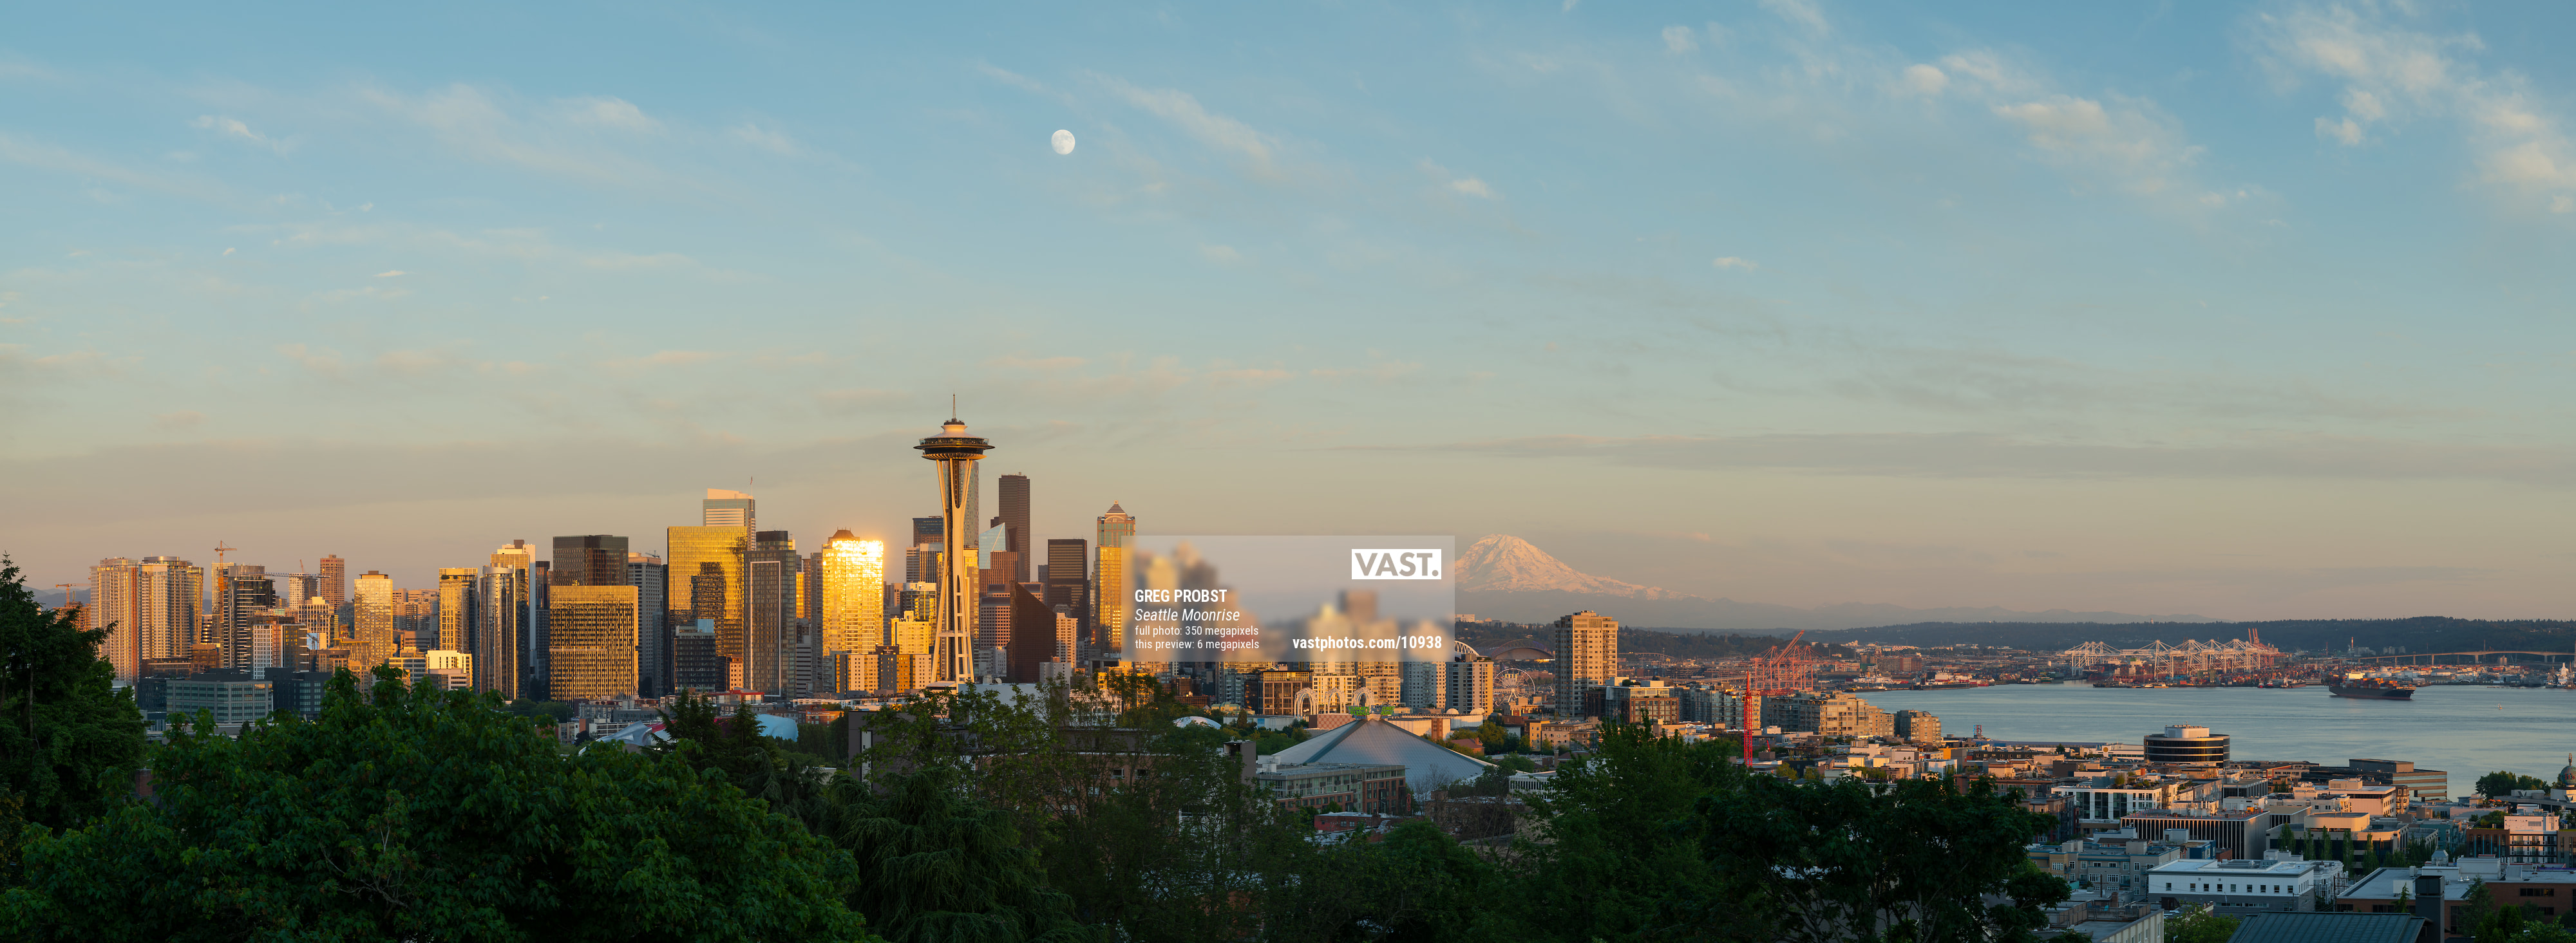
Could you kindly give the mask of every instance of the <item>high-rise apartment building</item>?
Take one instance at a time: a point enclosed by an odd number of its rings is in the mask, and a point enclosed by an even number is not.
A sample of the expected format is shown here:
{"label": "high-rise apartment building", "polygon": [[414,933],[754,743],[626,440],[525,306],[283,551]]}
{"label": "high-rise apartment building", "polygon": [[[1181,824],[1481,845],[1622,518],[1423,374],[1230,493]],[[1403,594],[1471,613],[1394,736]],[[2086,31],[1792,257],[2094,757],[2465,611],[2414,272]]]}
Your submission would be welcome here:
{"label": "high-rise apartment building", "polygon": [[623,585],[556,585],[549,594],[551,636],[548,661],[548,695],[556,701],[605,700],[638,693],[637,652],[640,629],[639,595],[636,587]]}
{"label": "high-rise apartment building", "polygon": [[1557,677],[1556,711],[1559,717],[1568,719],[1584,714],[1584,693],[1592,689],[1615,683],[1619,665],[1616,621],[1588,609],[1559,618],[1553,625],[1553,640],[1557,656],[1554,667]]}
{"label": "high-rise apartment building", "polygon": [[973,680],[972,624],[974,603],[979,595],[974,560],[965,550],[973,545],[980,458],[993,447],[985,439],[968,435],[966,425],[952,417],[938,435],[922,439],[916,448],[935,463],[942,504],[942,543],[946,549],[937,568],[939,608],[936,648],[938,682],[960,682]]}
{"label": "high-rise apartment building", "polygon": [[281,607],[300,610],[306,599],[319,595],[320,578],[311,574],[295,573],[291,574],[269,574],[276,589]]}
{"label": "high-rise apartment building", "polygon": [[1136,520],[1114,501],[1111,508],[1097,518],[1095,530],[1096,563],[1093,572],[1092,591],[1096,600],[1092,625],[1095,633],[1094,644],[1102,648],[1124,648],[1128,616],[1131,610],[1126,551],[1135,532]]}
{"label": "high-rise apartment building", "polygon": [[516,699],[522,693],[521,662],[525,609],[523,603],[530,571],[521,568],[495,565],[482,568],[473,585],[474,614],[471,622],[474,688],[499,693],[504,700]]}
{"label": "high-rise apartment building", "polygon": [[625,565],[625,584],[637,587],[639,612],[639,685],[651,696],[664,696],[671,693],[669,661],[670,648],[666,569],[661,558],[651,554],[629,551]]}
{"label": "high-rise apartment building", "polygon": [[711,488],[706,490],[702,506],[702,525],[709,527],[733,527],[748,531],[756,528],[756,503],[752,496],[742,492]]}
{"label": "high-rise apartment building", "polygon": [[345,560],[335,555],[326,555],[318,561],[318,592],[335,610],[347,606],[349,599]]}
{"label": "high-rise apartment building", "polygon": [[188,658],[198,637],[205,570],[176,556],[150,556],[143,558],[138,575],[138,612],[142,658],[146,659]]}
{"label": "high-rise apartment building", "polygon": [[233,573],[226,582],[225,598],[221,600],[217,625],[218,636],[212,641],[224,647],[224,664],[226,668],[243,669],[271,666],[254,662],[251,624],[254,618],[277,608],[278,599],[273,582],[255,568],[234,565]]}
{"label": "high-rise apartment building", "polygon": [[439,581],[437,611],[436,649],[470,653],[474,651],[473,618],[476,612],[474,590],[480,571],[475,568],[442,568],[438,571]]}
{"label": "high-rise apartment building", "polygon": [[884,642],[885,546],[882,541],[859,539],[849,530],[839,530],[819,552],[819,584],[815,596],[824,652],[867,652]]}
{"label": "high-rise apartment building", "polygon": [[985,550],[1004,550],[1015,554],[1012,568],[1014,582],[1028,582],[1030,578],[1030,532],[1031,510],[1030,480],[1025,474],[1005,474],[997,477],[998,521],[1005,531],[1004,547],[984,546]]}
{"label": "high-rise apartment building", "polygon": [[555,586],[612,586],[627,585],[628,537],[608,535],[579,535],[554,537],[549,583]]}
{"label": "high-rise apartment building", "polygon": [[1468,715],[1481,716],[1492,712],[1495,696],[1496,664],[1493,659],[1481,656],[1463,657],[1447,662],[1445,704],[1440,706]]}
{"label": "high-rise apartment building", "polygon": [[106,630],[109,634],[102,644],[102,656],[113,665],[119,682],[131,684],[139,677],[143,652],[140,622],[141,566],[128,558],[105,558],[91,568],[89,602],[80,609],[83,629]]}
{"label": "high-rise apartment building", "polygon": [[414,637],[420,650],[440,649],[438,619],[438,589],[396,589],[395,594],[396,628],[397,634],[408,634]]}
{"label": "high-rise apartment building", "polygon": [[365,668],[371,668],[391,657],[396,651],[394,616],[393,584],[389,576],[377,571],[368,571],[356,580],[352,603],[355,634]]}
{"label": "high-rise apartment building", "polygon": [[673,690],[715,691],[724,688],[723,659],[716,654],[716,631],[712,620],[696,619],[673,628]]}
{"label": "high-rise apartment building", "polygon": [[748,595],[744,581],[746,559],[752,549],[753,531],[739,524],[667,528],[668,609],[689,619],[709,619],[716,634],[716,656],[741,661],[744,637],[744,603]]}

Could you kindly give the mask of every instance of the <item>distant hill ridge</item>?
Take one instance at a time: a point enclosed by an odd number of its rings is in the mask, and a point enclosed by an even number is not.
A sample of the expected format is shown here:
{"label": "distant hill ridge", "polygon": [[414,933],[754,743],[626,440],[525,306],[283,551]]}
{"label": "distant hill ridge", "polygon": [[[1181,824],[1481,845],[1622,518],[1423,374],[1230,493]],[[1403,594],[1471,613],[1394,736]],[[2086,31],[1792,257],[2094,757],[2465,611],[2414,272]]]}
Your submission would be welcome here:
{"label": "distant hill ridge", "polygon": [[1975,622],[1937,621],[1818,632],[1808,638],[1840,642],[1867,642],[1924,646],[1975,644],[2039,650],[2061,650],[2095,640],[2117,648],[2142,647],[2157,640],[2176,645],[2187,639],[2222,640],[2246,638],[2249,629],[2257,631],[2262,641],[2285,650],[2342,651],[2354,645],[2383,651],[2399,646],[2414,654],[2487,650],[2523,650],[2576,655],[2576,620],[2485,620],[2426,616],[2410,618],[2185,622],[2143,622],[2108,624],[2041,622]]}
{"label": "distant hill ridge", "polygon": [[2209,622],[2197,615],[2146,616],[2112,612],[2022,611],[1996,607],[1919,609],[1885,604],[1845,603],[1811,609],[1700,596],[1582,573],[1526,541],[1510,535],[1491,535],[1474,542],[1451,566],[1459,581],[1459,609],[1490,619],[1517,622],[1544,622],[1587,608],[1618,618],[1623,624],[1661,628],[1759,632],[1857,628],[1903,622]]}

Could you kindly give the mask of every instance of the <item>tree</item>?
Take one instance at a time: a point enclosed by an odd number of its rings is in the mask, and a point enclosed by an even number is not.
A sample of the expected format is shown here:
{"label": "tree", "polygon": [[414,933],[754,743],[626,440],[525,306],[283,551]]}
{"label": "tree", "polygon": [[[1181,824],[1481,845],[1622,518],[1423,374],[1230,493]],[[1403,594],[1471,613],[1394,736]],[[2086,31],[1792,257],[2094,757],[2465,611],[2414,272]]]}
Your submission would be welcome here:
{"label": "tree", "polygon": [[2515,790],[2546,790],[2549,784],[2537,778],[2508,771],[2495,771],[2477,778],[2474,789],[2477,793],[2496,799],[2506,798]]}
{"label": "tree", "polygon": [[208,732],[210,715],[178,728],[154,758],[156,802],[129,804],[73,832],[31,837],[24,850],[28,884],[8,890],[0,932],[17,939],[165,940],[369,938],[823,940],[873,940],[842,900],[854,871],[851,859],[722,781],[667,755],[592,748],[567,757],[491,695],[405,688],[397,671],[381,666],[363,699],[346,671],[331,680],[317,721],[282,715],[229,738]]}
{"label": "tree", "polygon": [[26,585],[19,566],[0,557],[0,794],[20,795],[24,820],[56,828],[74,826],[110,811],[132,792],[132,772],[140,766],[145,746],[144,724],[131,690],[114,688],[114,667],[98,654],[109,629],[80,630],[73,613],[46,611]]}
{"label": "tree", "polygon": [[835,790],[837,813],[829,837],[855,855],[859,866],[858,890],[849,898],[852,907],[868,915],[877,930],[896,943],[1049,943],[1091,940],[1099,934],[1073,920],[1070,897],[1049,887],[1035,852],[1023,844],[1005,813],[968,797],[952,770],[930,769],[895,778],[883,795],[856,780],[843,778]]}
{"label": "tree", "polygon": [[2064,881],[2028,867],[2024,844],[2054,824],[2050,817],[2026,811],[1982,778],[1960,793],[1947,780],[1908,780],[1881,787],[1850,779],[1829,785],[1790,783],[1755,776],[1740,791],[1701,798],[1698,811],[1705,853],[1724,870],[1756,886],[1779,938],[1817,943],[1846,940],[2034,940],[2047,921],[2042,908],[2069,896]]}
{"label": "tree", "polygon": [[2241,922],[2240,918],[2217,913],[2208,904],[2188,908],[2179,916],[2167,921],[2165,931],[2166,943],[2224,943],[2232,937]]}

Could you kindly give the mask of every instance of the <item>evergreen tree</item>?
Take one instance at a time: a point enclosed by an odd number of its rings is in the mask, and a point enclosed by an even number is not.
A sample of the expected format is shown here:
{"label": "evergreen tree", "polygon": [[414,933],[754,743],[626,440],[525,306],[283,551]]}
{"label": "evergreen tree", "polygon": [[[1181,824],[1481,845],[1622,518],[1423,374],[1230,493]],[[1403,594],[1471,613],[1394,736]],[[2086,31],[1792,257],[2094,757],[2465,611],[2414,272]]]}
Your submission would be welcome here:
{"label": "evergreen tree", "polygon": [[20,814],[29,822],[55,827],[73,826],[109,812],[133,791],[133,773],[141,764],[145,743],[143,719],[130,689],[114,688],[114,667],[98,654],[109,629],[80,630],[73,613],[46,610],[27,586],[19,566],[0,557],[0,793],[22,796]]}
{"label": "evergreen tree", "polygon": [[551,737],[503,711],[493,695],[405,688],[397,671],[382,666],[364,698],[346,671],[330,682],[318,721],[283,715],[229,738],[210,733],[211,717],[202,713],[154,756],[156,801],[130,804],[75,831],[31,837],[24,849],[26,885],[10,889],[0,910],[0,935],[26,940],[436,939],[873,940],[842,900],[854,871],[849,858],[725,783],[668,756],[597,748],[561,757]]}

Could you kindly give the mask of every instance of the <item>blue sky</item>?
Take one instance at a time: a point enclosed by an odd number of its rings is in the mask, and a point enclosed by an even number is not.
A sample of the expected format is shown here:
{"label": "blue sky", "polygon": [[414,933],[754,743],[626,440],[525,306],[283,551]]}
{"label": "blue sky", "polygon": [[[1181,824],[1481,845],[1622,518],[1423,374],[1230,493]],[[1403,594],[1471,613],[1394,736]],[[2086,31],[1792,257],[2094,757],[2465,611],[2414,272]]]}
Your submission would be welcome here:
{"label": "blue sky", "polygon": [[277,568],[333,552],[417,586],[509,539],[610,531],[657,546],[659,527],[693,522],[697,488],[750,486],[769,521],[812,540],[841,527],[878,535],[934,503],[927,467],[907,448],[961,400],[962,418],[999,445],[987,470],[1035,476],[1040,536],[1077,536],[1114,499],[1164,533],[1516,533],[1596,574],[1760,602],[2058,607],[2222,616],[2562,616],[2570,567],[2571,226],[2576,226],[2576,67],[2556,51],[2576,15],[2559,5],[2287,4],[2053,8],[1763,2],[1647,6],[1557,2],[1508,6],[928,7],[603,5],[12,10],[0,42],[0,399],[6,548],[50,583],[105,555],[208,554],[218,538]]}

